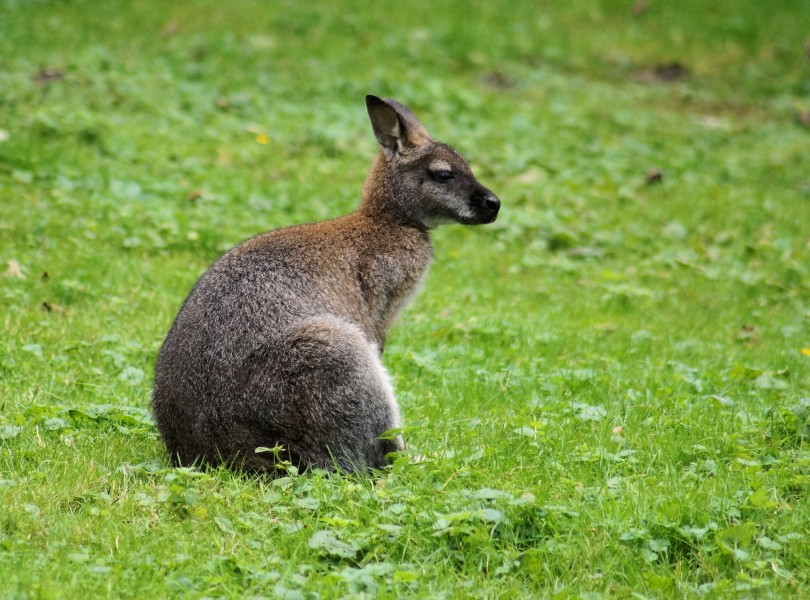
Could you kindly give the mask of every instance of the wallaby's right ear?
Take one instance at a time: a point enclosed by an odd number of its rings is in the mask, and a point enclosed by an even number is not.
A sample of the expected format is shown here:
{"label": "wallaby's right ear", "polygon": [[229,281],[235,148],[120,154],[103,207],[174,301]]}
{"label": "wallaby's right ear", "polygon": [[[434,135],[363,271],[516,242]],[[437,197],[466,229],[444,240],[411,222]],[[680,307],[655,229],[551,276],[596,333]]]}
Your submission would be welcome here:
{"label": "wallaby's right ear", "polygon": [[383,100],[373,95],[366,95],[366,102],[367,110],[376,137],[382,147],[389,156],[399,153],[403,153],[429,139],[428,133],[413,113],[406,107],[395,100],[387,99]]}

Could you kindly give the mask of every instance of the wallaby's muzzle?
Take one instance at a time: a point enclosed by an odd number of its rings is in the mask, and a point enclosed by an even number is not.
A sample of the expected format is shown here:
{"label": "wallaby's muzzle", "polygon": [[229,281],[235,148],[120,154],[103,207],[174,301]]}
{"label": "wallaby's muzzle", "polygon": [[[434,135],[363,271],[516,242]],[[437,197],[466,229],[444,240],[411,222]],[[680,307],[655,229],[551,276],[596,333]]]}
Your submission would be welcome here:
{"label": "wallaby's muzzle", "polygon": [[496,220],[500,207],[500,201],[497,196],[485,187],[479,186],[471,196],[471,204],[475,211],[477,217],[481,220],[477,223],[484,224],[492,223]]}

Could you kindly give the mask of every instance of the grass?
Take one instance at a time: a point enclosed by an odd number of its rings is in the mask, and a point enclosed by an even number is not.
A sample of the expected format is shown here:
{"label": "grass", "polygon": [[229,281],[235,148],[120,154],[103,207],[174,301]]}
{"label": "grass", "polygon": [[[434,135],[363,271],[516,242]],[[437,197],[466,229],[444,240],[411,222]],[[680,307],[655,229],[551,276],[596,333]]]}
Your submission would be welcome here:
{"label": "grass", "polygon": [[[810,586],[810,249],[810,130],[800,120],[810,108],[810,63],[805,55],[807,20],[804,2],[649,2],[491,2],[473,9],[463,1],[395,3],[197,2],[5,2],[0,5],[0,480],[0,595],[11,598],[170,597],[396,598],[807,597]],[[394,379],[408,427],[408,447],[388,471],[370,479],[293,473],[268,483],[229,473],[172,469],[147,411],[154,356],[177,310],[199,274],[229,247],[262,230],[352,211],[375,147],[362,104],[366,92],[397,97],[415,109],[431,132],[465,152],[483,183],[498,193],[505,207],[495,225],[480,228],[446,227],[435,232],[436,260],[423,291],[388,340],[385,361]]]}

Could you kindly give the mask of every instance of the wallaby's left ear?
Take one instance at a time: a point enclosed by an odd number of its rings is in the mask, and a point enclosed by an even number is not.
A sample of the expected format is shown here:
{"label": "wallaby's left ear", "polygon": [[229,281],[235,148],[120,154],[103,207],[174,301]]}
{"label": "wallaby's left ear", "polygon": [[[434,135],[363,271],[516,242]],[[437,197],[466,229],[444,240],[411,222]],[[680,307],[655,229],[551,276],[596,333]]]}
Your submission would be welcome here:
{"label": "wallaby's left ear", "polygon": [[367,110],[376,137],[383,148],[389,155],[405,153],[410,149],[421,144],[431,138],[424,127],[412,111],[394,99],[382,99],[373,95],[366,95],[366,102]]}

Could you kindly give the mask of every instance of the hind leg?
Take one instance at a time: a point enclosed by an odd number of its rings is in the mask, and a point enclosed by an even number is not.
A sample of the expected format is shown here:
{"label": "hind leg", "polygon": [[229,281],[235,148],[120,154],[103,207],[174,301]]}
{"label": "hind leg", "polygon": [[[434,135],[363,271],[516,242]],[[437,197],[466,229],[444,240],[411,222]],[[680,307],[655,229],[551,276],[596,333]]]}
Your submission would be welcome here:
{"label": "hind leg", "polygon": [[402,448],[402,440],[379,440],[384,431],[400,426],[399,411],[390,382],[374,346],[354,324],[332,316],[310,318],[282,338],[269,343],[252,357],[244,399],[249,418],[240,420],[250,435],[242,436],[243,444],[240,452],[247,468],[257,468],[273,457],[255,453],[255,444],[272,447],[280,443],[289,453],[291,460],[302,468],[314,467],[328,469],[338,468],[352,472],[385,465],[385,454]]}

